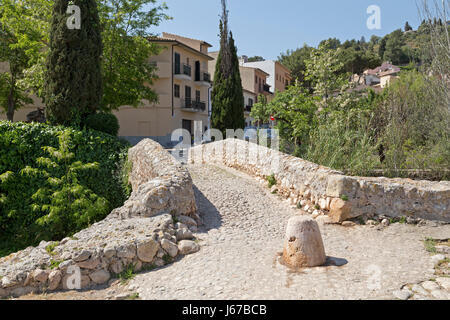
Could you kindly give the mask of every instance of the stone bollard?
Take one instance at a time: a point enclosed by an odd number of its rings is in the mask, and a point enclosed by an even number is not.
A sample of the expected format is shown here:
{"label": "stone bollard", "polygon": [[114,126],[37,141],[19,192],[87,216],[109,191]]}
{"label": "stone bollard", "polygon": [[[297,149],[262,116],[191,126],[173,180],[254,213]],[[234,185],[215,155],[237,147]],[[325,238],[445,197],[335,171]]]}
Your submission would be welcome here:
{"label": "stone bollard", "polygon": [[325,263],[326,259],[323,243],[318,224],[315,220],[307,216],[293,216],[288,222],[286,230],[286,235],[283,253],[284,262],[291,267],[311,267],[320,266]]}

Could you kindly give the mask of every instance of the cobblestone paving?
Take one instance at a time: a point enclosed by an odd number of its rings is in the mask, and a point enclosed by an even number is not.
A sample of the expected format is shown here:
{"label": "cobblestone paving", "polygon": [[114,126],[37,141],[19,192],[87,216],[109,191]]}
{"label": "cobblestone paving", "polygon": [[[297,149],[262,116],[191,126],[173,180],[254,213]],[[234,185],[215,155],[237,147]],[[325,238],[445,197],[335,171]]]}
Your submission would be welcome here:
{"label": "cobblestone paving", "polygon": [[[328,261],[327,266],[295,271],[289,270],[278,262],[278,253],[282,250],[284,229],[290,216],[302,213],[247,175],[231,169],[212,166],[190,165],[189,169],[194,181],[196,198],[204,224],[196,235],[202,247],[198,253],[184,257],[172,265],[136,277],[129,285],[130,290],[138,292],[142,299],[396,299],[400,289],[406,284],[417,283],[434,278],[434,261],[424,247],[423,240],[427,237],[442,239],[450,236],[450,225],[428,224],[422,227],[397,223],[384,228],[358,225],[348,228],[337,225],[320,225]],[[448,292],[440,290],[441,298],[448,298]]]}
{"label": "cobblestone paving", "polygon": [[447,277],[435,273],[434,266],[438,260],[449,257],[448,251],[443,255],[433,255],[425,250],[423,240],[427,238],[450,239],[450,226],[431,223],[420,226],[395,223],[387,227],[359,225],[352,227],[344,227],[340,225],[320,225],[326,253],[328,257],[327,266],[293,271],[278,263],[278,254],[282,251],[284,230],[289,218],[293,215],[302,213],[248,175],[231,169],[213,166],[189,165],[189,169],[195,184],[196,200],[204,223],[195,235],[201,246],[200,252],[184,257],[167,266],[149,272],[138,274],[126,286],[115,280],[113,285],[80,292],[74,291],[22,297],[22,299],[122,299],[128,296],[136,297],[139,292],[139,299],[383,299],[449,299],[448,262],[443,264],[447,269]]}

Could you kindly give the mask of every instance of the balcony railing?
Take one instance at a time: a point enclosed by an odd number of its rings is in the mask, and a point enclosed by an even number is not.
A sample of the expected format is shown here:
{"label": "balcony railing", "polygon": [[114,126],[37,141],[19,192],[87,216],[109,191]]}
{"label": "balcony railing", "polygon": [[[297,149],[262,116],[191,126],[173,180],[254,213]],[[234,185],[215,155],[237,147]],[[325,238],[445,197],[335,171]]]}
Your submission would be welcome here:
{"label": "balcony railing", "polygon": [[183,74],[188,76],[191,77],[192,71],[192,67],[186,64],[182,64],[181,66],[177,65],[175,67],[175,74]]}
{"label": "balcony railing", "polygon": [[264,84],[263,87],[263,91],[266,92],[270,92],[270,85],[266,84]]}
{"label": "balcony railing", "polygon": [[201,101],[194,100],[187,98],[183,99],[182,98],[182,103],[181,107],[184,109],[187,109],[197,111],[205,111],[206,109],[206,103]]}
{"label": "balcony railing", "polygon": [[209,73],[204,72],[203,75],[203,81],[207,82],[211,82],[211,77]]}
{"label": "balcony railing", "polygon": [[196,81],[209,82],[207,83],[211,82],[211,77],[209,73],[205,72],[200,72],[200,74],[196,74],[195,81]]}

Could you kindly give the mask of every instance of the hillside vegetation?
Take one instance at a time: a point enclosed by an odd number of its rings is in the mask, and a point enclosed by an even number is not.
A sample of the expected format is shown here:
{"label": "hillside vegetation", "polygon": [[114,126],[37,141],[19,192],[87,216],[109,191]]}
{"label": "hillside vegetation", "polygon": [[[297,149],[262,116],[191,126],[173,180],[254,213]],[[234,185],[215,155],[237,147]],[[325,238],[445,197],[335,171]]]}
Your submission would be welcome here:
{"label": "hillside vegetation", "polygon": [[[397,30],[381,38],[375,36],[368,42],[364,39],[341,42],[337,39],[325,40],[316,48],[306,46],[282,55],[279,60],[290,68],[296,81],[286,91],[277,93],[272,101],[266,103],[262,98],[252,109],[251,116],[262,124],[272,117],[276,120],[275,127],[279,130],[281,151],[354,175],[424,178],[437,180],[450,179],[450,42],[449,29],[438,19],[429,19],[415,31],[406,25],[407,31]],[[366,69],[375,67],[387,60],[402,66],[399,76],[387,88],[376,93],[373,88],[358,88],[350,79],[354,73],[360,74]]]}

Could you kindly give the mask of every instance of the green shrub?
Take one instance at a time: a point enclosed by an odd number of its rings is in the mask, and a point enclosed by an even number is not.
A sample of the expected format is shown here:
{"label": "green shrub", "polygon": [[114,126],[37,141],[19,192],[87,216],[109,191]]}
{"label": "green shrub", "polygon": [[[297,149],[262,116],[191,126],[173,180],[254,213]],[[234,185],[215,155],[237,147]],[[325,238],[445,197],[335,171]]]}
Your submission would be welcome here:
{"label": "green shrub", "polygon": [[15,123],[0,121],[0,256],[19,250],[31,245],[36,245],[41,241],[60,240],[102,219],[113,209],[122,205],[129,195],[129,187],[123,173],[127,162],[127,150],[129,146],[122,143],[116,138],[98,131],[82,130],[38,124]]}
{"label": "green shrub", "polygon": [[270,188],[275,185],[276,185],[277,182],[274,174],[272,174],[266,178],[268,182],[268,187]]}
{"label": "green shrub", "polygon": [[132,263],[131,263],[127,265],[124,269],[118,276],[121,281],[122,284],[126,284],[129,280],[133,279],[136,275],[135,270],[135,265]]}
{"label": "green shrub", "polygon": [[116,116],[110,113],[98,113],[87,116],[84,122],[86,128],[95,130],[99,131],[115,136],[117,136],[120,127],[119,122]]}
{"label": "green shrub", "polygon": [[311,131],[310,141],[304,158],[312,162],[338,170],[344,170],[351,175],[366,175],[379,165],[378,148],[377,144],[374,138],[374,132],[369,129],[370,111],[366,110],[353,109],[346,111],[333,111],[321,120],[318,126]]}

